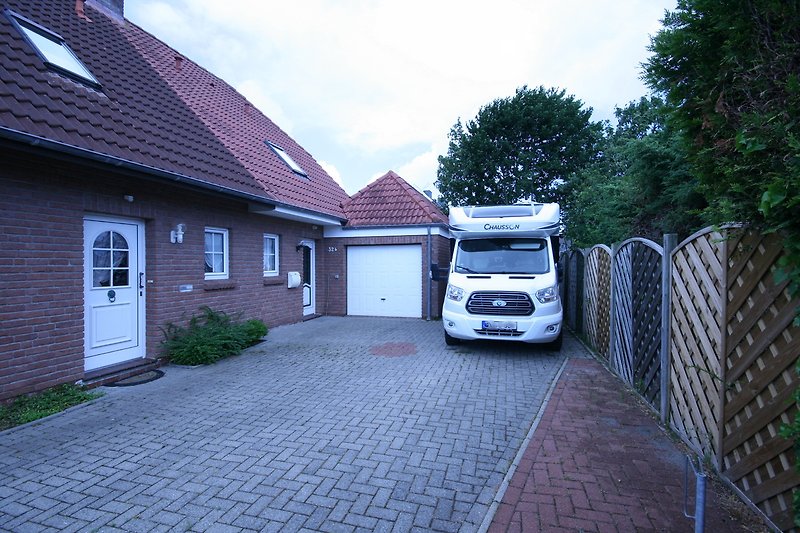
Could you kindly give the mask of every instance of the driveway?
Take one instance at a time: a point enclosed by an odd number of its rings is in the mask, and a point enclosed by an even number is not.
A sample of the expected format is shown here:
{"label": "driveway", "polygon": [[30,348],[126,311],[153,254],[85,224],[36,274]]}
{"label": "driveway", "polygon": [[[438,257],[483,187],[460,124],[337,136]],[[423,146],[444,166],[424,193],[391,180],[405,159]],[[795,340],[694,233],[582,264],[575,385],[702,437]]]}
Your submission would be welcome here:
{"label": "driveway", "polygon": [[509,343],[470,344],[449,348],[444,345],[441,323],[411,319],[347,318],[325,317],[307,322],[273,329],[262,343],[231,359],[203,368],[164,367],[165,376],[153,382],[125,388],[103,388],[105,397],[45,420],[0,433],[0,530],[17,532],[51,530],[68,531],[361,531],[478,531],[559,370],[569,352],[584,353],[575,341],[567,338],[561,355]]}

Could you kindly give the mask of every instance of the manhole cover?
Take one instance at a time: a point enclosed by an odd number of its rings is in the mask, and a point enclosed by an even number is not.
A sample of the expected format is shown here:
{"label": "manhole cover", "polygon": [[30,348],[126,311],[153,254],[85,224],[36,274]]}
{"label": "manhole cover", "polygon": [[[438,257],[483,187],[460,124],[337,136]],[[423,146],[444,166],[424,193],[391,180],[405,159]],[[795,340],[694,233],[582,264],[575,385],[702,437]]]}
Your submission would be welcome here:
{"label": "manhole cover", "polygon": [[108,384],[105,386],[116,387],[131,386],[151,382],[163,376],[164,372],[160,370],[153,370]]}
{"label": "manhole cover", "polygon": [[370,350],[371,354],[379,356],[396,357],[413,355],[417,353],[417,346],[413,343],[386,343],[373,346]]}

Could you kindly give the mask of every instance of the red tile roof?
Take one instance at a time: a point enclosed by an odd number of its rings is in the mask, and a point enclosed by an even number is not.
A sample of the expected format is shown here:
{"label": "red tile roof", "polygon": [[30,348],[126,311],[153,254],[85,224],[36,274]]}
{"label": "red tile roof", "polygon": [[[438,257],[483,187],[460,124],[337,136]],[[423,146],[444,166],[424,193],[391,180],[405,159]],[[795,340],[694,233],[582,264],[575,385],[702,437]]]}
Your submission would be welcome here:
{"label": "red tile roof", "polygon": [[390,171],[358,192],[343,204],[348,227],[417,225],[436,224],[448,224],[448,219],[434,203],[424,195],[415,189],[393,171]]}
{"label": "red tile roof", "polygon": [[[128,23],[125,27],[125,34],[159,74],[227,148],[274,198],[285,203],[340,217],[344,215],[340,205],[349,198],[345,191],[325,172],[314,158],[231,86],[135,25]],[[307,173],[307,177],[295,174],[264,141],[269,141],[280,147]]]}
{"label": "red tile roof", "polygon": [[[116,21],[87,5],[84,18],[76,14],[76,0],[49,0],[45,2],[5,0],[5,7],[61,35],[102,86],[97,90],[50,70],[5,15],[0,15],[0,69],[0,134],[8,138],[43,139],[77,150],[86,155],[102,155],[150,169],[184,176],[203,186],[225,189],[343,218],[341,203],[349,198],[309,154],[226,83],[186,59],[180,71],[174,70],[176,52],[131,23]],[[279,145],[308,172],[308,178],[293,174],[263,141],[267,139]]]}

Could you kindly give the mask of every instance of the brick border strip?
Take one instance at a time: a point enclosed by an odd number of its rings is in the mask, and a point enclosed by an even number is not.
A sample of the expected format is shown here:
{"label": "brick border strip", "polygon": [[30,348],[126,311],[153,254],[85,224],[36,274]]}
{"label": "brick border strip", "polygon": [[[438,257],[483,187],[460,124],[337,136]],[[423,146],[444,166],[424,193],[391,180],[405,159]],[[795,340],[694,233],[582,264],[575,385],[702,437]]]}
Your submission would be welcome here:
{"label": "brick border strip", "polygon": [[540,408],[532,420],[531,425],[512,462],[509,469],[500,485],[484,518],[478,530],[478,533],[486,533],[489,528],[509,486],[510,482],[530,443],[533,439],[534,434],[544,416],[546,409],[567,365],[574,357],[567,356],[564,360],[549,387]]}

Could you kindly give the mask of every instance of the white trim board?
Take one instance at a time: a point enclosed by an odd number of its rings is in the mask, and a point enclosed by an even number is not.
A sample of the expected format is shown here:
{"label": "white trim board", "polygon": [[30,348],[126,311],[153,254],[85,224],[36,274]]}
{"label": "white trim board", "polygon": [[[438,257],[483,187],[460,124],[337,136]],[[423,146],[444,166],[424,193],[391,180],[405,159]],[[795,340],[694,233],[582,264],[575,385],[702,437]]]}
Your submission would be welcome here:
{"label": "white trim board", "polygon": [[353,228],[345,228],[330,226],[324,226],[324,238],[353,238],[376,237],[417,236],[426,236],[430,227],[431,235],[440,236],[447,238],[451,237],[449,230],[445,227],[440,225],[424,225],[420,226],[397,226],[375,227]]}

